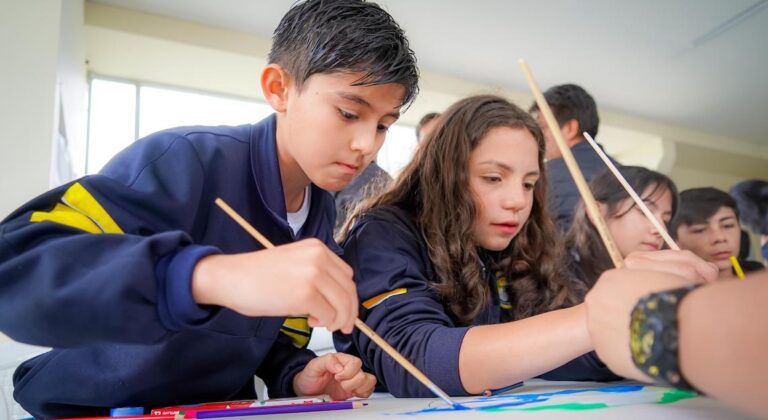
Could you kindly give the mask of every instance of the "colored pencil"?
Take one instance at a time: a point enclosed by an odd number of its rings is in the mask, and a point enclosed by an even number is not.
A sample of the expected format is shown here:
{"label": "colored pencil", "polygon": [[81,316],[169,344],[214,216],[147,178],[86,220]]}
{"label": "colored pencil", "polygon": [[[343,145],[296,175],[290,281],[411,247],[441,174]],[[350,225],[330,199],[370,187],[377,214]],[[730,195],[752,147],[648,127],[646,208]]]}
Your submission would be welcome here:
{"label": "colored pencil", "polygon": [[745,279],[745,274],[738,260],[735,256],[730,256],[730,261],[733,267],[737,277],[740,279]]}
{"label": "colored pencil", "polygon": [[496,395],[499,395],[514,389],[522,387],[525,383],[521,381],[521,382],[516,383],[508,386],[496,389],[489,389],[484,391],[483,394],[484,396],[488,397]]}
{"label": "colored pencil", "polygon": [[306,404],[299,404],[280,406],[272,406],[222,410],[203,411],[196,413],[196,419],[239,417],[244,416],[252,416],[276,414],[301,413],[340,410],[361,408],[368,404],[356,401],[339,401],[337,402],[329,402]]}

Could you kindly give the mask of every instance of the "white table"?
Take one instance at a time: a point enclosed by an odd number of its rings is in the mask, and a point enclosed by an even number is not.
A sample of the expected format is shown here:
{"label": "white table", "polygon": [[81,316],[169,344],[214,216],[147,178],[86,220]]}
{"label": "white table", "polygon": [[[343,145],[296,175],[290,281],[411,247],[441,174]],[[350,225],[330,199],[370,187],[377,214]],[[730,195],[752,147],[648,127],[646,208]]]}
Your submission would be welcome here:
{"label": "white table", "polygon": [[[647,386],[634,382],[603,383],[583,382],[552,382],[540,380],[531,380],[523,387],[489,400],[481,397],[456,398],[458,402],[487,407],[461,411],[422,411],[431,407],[438,410],[447,406],[441,400],[432,399],[395,398],[388,394],[375,394],[367,400],[368,406],[360,409],[312,413],[302,413],[300,418],[315,419],[380,419],[395,420],[399,418],[408,419],[476,419],[517,418],[526,419],[549,418],[588,419],[728,419],[749,418],[712,399],[701,396],[660,404],[662,397],[668,400],[685,395],[673,389]],[[497,405],[495,412],[488,405]],[[595,408],[602,405],[608,405],[603,408]],[[252,417],[259,420],[265,417]]]}

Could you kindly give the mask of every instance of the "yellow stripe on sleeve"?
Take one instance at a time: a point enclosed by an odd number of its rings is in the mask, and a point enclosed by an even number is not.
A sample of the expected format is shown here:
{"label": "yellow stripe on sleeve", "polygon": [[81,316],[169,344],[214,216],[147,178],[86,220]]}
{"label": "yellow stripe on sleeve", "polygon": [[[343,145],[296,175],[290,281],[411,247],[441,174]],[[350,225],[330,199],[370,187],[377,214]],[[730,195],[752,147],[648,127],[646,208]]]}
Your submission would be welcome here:
{"label": "yellow stripe on sleeve", "polygon": [[120,234],[124,233],[114,220],[90,193],[77,181],[67,190],[62,198],[63,202],[78,211],[84,214],[90,218],[101,228],[104,233],[111,233]]}
{"label": "yellow stripe on sleeve", "polygon": [[296,347],[303,348],[307,346],[311,337],[312,328],[310,328],[306,317],[293,317],[289,318],[286,318],[280,330],[284,334],[288,336]]}
{"label": "yellow stripe on sleeve", "polygon": [[123,234],[122,230],[107,212],[96,200],[79,182],[74,182],[65,192],[61,199],[62,203],[57,203],[51,211],[35,211],[30,217],[30,222],[36,222],[49,221],[82,230],[93,234],[108,233]]}
{"label": "yellow stripe on sleeve", "polygon": [[65,205],[57,203],[52,211],[46,212],[39,211],[33,212],[30,218],[30,222],[36,222],[49,221],[78,229],[95,234],[102,233],[101,229],[90,219],[83,214]]}
{"label": "yellow stripe on sleeve", "polygon": [[365,309],[370,309],[376,306],[388,298],[392,296],[403,294],[408,292],[406,288],[399,288],[388,292],[378,295],[366,300],[362,304]]}

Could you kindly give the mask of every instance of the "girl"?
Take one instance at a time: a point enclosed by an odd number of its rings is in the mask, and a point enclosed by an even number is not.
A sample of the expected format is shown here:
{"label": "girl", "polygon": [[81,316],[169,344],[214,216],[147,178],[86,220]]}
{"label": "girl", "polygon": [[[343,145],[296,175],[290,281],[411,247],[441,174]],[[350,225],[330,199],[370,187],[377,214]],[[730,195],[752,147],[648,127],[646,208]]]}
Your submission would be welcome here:
{"label": "girl", "polygon": [[[590,187],[617,247],[624,258],[634,251],[657,251],[665,245],[660,234],[637,206],[613,174],[606,169],[592,180]],[[566,248],[570,255],[573,274],[589,289],[601,274],[608,269],[613,268],[613,264],[597,231],[586,211],[583,201],[580,201],[576,209],[574,222],[566,235]],[[658,220],[667,226],[679,207],[677,189],[673,181],[663,174],[642,167],[632,166],[623,166],[618,169]]]}
{"label": "girl", "polygon": [[[475,96],[457,102],[445,114],[392,186],[383,194],[365,203],[342,230],[345,260],[353,267],[357,290],[364,308],[361,318],[450,395],[476,394],[548,372],[547,379],[602,380],[617,379],[593,354],[583,305],[578,304],[581,293],[562,269],[554,225],[547,212],[545,203],[544,142],[540,129],[531,116],[504,99],[494,96]],[[432,394],[358,330],[350,336],[335,335],[338,351],[359,353],[367,369],[374,372],[382,385],[395,396],[424,397]]]}

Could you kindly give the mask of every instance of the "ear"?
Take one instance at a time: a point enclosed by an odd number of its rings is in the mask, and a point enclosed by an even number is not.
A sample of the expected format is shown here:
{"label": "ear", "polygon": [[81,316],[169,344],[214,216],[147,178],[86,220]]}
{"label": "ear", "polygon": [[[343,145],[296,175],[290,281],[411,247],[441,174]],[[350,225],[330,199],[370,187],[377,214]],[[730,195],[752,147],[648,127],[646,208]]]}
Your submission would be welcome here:
{"label": "ear", "polygon": [[279,65],[272,63],[266,66],[262,72],[260,80],[263,95],[265,99],[272,107],[277,112],[285,112],[287,107],[289,85],[291,82],[287,72]]}
{"label": "ear", "polygon": [[561,131],[565,140],[569,147],[571,147],[577,143],[582,140],[582,135],[578,121],[575,119],[570,119],[564,123],[561,127]]}

